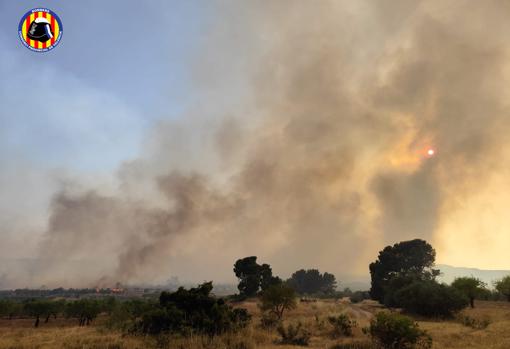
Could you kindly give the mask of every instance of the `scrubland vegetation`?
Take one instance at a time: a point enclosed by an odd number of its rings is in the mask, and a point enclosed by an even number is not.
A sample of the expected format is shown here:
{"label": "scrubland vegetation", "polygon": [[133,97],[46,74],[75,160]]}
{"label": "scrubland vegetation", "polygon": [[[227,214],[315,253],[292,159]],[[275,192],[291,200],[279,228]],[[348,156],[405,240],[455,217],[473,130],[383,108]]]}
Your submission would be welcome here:
{"label": "scrubland vegetation", "polygon": [[411,240],[386,247],[370,267],[372,284],[370,292],[336,291],[337,282],[334,275],[314,269],[296,271],[287,281],[275,276],[268,264],[258,264],[256,256],[239,259],[234,266],[234,272],[239,280],[239,294],[223,298],[215,296],[212,282],[207,282],[190,289],[181,288],[173,292],[161,292],[157,298],[141,299],[122,299],[107,297],[95,299],[79,298],[54,298],[4,299],[0,301],[0,348],[148,348],[231,349],[303,347],[337,349],[372,348],[392,349],[459,348],[510,348],[510,302],[483,300],[506,298],[508,278],[496,281],[494,291],[475,278],[464,277],[456,279],[451,285],[440,284],[435,279],[439,272],[434,267],[435,251],[429,244],[421,240]]}

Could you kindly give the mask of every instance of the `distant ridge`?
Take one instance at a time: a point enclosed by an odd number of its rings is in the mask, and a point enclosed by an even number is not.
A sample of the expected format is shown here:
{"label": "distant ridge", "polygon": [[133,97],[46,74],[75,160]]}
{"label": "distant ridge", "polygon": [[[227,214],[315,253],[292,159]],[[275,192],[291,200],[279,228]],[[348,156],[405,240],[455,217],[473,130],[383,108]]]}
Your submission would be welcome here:
{"label": "distant ridge", "polygon": [[475,268],[459,267],[450,266],[450,265],[439,264],[434,267],[440,270],[441,274],[438,278],[439,282],[444,282],[449,284],[457,277],[472,276],[478,278],[487,284],[488,288],[493,288],[493,281],[500,279],[505,276],[510,274],[510,270],[487,270]]}

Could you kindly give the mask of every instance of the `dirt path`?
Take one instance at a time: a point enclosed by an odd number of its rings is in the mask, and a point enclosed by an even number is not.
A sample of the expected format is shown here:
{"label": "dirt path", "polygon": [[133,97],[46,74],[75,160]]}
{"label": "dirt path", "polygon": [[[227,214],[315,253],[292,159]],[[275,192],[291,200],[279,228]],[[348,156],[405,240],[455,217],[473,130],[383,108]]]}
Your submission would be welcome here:
{"label": "dirt path", "polygon": [[363,319],[369,321],[373,316],[374,315],[370,312],[361,308],[361,306],[356,304],[346,304],[347,308],[348,309],[349,309],[356,319]]}
{"label": "dirt path", "polygon": [[364,303],[353,304],[349,302],[345,302],[344,304],[343,302],[343,312],[344,312],[359,323],[368,324],[373,317],[373,312],[370,311],[366,309],[367,305],[363,304]]}

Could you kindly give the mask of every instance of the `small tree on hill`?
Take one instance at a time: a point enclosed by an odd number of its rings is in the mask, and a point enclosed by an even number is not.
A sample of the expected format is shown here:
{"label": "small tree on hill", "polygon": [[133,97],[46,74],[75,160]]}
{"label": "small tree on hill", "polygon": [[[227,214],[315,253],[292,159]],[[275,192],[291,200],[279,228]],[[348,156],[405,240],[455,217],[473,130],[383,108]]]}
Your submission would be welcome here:
{"label": "small tree on hill", "polygon": [[269,287],[263,292],[261,294],[261,303],[260,307],[263,312],[267,311],[274,315],[278,320],[282,319],[284,311],[292,309],[296,307],[296,295],[294,289],[284,284],[276,284]]}
{"label": "small tree on hill", "polygon": [[496,281],[494,285],[495,285],[496,290],[506,297],[509,302],[510,302],[510,275],[504,277],[500,280]]}
{"label": "small tree on hill", "polygon": [[478,279],[473,277],[459,277],[454,280],[451,286],[463,293],[469,300],[471,308],[474,308],[474,302],[475,298],[482,294],[485,289],[486,285],[485,283]]}

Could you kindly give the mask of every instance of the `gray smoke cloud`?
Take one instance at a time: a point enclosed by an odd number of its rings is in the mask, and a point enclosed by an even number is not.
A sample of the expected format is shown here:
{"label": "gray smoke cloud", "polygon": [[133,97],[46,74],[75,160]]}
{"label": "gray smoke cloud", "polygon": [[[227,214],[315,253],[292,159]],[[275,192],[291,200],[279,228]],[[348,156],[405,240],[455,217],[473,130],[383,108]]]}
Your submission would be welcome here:
{"label": "gray smoke cloud", "polygon": [[[455,244],[462,251],[470,251],[468,227],[456,225],[453,232],[450,216],[458,220],[487,202],[478,198],[486,188],[508,190],[492,180],[508,169],[509,154],[504,152],[510,127],[507,98],[509,7],[504,1],[394,1],[390,2],[354,1],[218,2],[216,26],[205,40],[194,74],[197,90],[204,91],[198,105],[179,121],[161,121],[147,137],[144,155],[126,163],[117,171],[118,186],[111,191],[67,185],[53,197],[48,227],[39,248],[41,266],[31,276],[33,284],[84,285],[164,281],[174,274],[188,280],[232,280],[232,265],[237,258],[255,254],[284,277],[301,267],[316,267],[337,274],[364,274],[380,248],[401,240],[419,237],[435,243],[440,257],[447,261],[449,248]],[[501,245],[500,237],[483,236],[489,246]],[[427,158],[427,148],[436,148],[437,156]],[[481,228],[486,231],[494,227],[488,223]]]}

